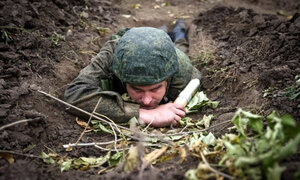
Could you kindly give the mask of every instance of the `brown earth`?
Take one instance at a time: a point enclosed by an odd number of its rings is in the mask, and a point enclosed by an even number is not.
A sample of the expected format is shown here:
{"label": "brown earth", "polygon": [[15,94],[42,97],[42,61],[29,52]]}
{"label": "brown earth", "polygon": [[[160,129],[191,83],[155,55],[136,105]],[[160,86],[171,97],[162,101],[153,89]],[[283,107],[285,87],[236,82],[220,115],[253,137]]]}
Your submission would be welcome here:
{"label": "brown earth", "polygon": [[[42,90],[62,99],[64,90],[67,85],[99,50],[112,33],[123,27],[142,26],[158,27],[166,24],[170,29],[175,18],[184,18],[189,26],[190,57],[197,68],[203,73],[202,88],[209,98],[220,101],[220,106],[215,110],[208,109],[194,115],[198,117],[206,113],[215,113],[215,123],[231,119],[238,107],[263,115],[267,115],[274,110],[278,110],[281,114],[288,113],[292,115],[299,124],[300,118],[300,98],[291,99],[285,95],[286,89],[295,83],[295,76],[300,75],[300,3],[296,0],[245,0],[241,1],[233,0],[203,0],[169,1],[169,6],[162,6],[163,0],[150,1],[132,0],[97,1],[85,0],[72,1],[68,0],[43,0],[39,1],[29,0],[5,0],[0,2],[0,26],[1,30],[0,53],[0,127],[13,122],[24,119],[36,119],[33,121],[19,124],[0,131],[0,149],[22,154],[32,154],[37,156],[43,151],[51,149],[62,156],[78,157],[83,156],[99,156],[99,150],[90,147],[80,148],[75,148],[69,153],[61,145],[76,141],[83,129],[75,123],[75,117],[66,113],[64,106],[40,94],[35,90]],[[61,173],[58,167],[45,164],[38,158],[14,154],[15,163],[8,164],[4,159],[0,159],[0,179],[80,179],[84,178],[121,179],[135,179],[138,172],[127,174],[112,171],[100,176],[97,169],[91,169],[87,171],[73,170]],[[185,170],[197,167],[198,160],[191,158],[183,164],[177,164],[172,161],[161,164],[154,168],[146,170],[143,175],[145,179],[183,179]],[[289,179],[296,170],[299,163],[299,154],[284,161],[288,168],[283,178]],[[90,142],[101,141],[110,137],[88,133],[83,137],[82,142]],[[224,133],[225,128],[212,130],[217,135]],[[141,4],[139,9],[132,8],[132,4]],[[131,15],[126,17],[122,15]]]}

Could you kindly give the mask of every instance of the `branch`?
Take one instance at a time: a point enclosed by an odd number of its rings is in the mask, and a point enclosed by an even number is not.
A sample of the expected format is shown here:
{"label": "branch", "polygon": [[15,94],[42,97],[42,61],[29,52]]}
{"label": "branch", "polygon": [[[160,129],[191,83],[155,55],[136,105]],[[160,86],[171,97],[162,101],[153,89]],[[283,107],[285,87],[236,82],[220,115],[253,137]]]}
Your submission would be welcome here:
{"label": "branch", "polygon": [[[91,115],[86,125],[79,138],[77,139],[76,143],[77,145],[83,136],[92,118],[92,117]],[[92,114],[95,112],[99,104],[102,99],[101,97],[100,97],[94,109]]]}
{"label": "branch", "polygon": [[117,152],[125,150],[129,150],[130,148],[116,149],[112,149],[104,148],[100,146],[96,145],[94,145],[95,147],[101,150],[108,151],[113,151]]}
{"label": "branch", "polygon": [[[85,143],[79,143],[75,144],[77,143],[71,144],[66,144],[62,146],[65,148],[75,147],[82,146],[89,146],[102,145],[106,145],[111,144],[115,142],[115,139],[114,141],[102,142]],[[122,140],[120,139],[118,140],[116,141],[118,141]]]}
{"label": "branch", "polygon": [[[71,104],[61,100],[45,92],[38,90],[38,92],[40,92],[42,94],[46,95],[46,96],[51,98],[65,105],[75,109],[83,113],[93,117],[94,118],[103,122],[108,123],[106,124],[110,124],[112,123],[108,121],[93,114],[77,107]],[[116,126],[122,129],[124,129],[130,131],[130,129],[116,124]]]}
{"label": "branch", "polygon": [[31,154],[25,154],[17,152],[5,150],[0,150],[0,153],[6,153],[18,155],[32,158],[38,158],[43,159],[41,157]]}
{"label": "branch", "polygon": [[16,121],[12,123],[5,125],[1,127],[0,126],[0,131],[6,128],[13,126],[17,124],[28,122],[30,121],[41,120],[41,118],[35,118],[33,119],[27,119]]}
{"label": "branch", "polygon": [[207,165],[210,170],[215,173],[229,179],[236,179],[234,177],[219,171],[211,167],[209,163],[207,161],[203,153],[202,152],[201,150],[200,153],[201,157],[205,164],[206,165]]}
{"label": "branch", "polygon": [[[117,142],[118,138],[117,140],[117,135],[112,125],[110,124],[111,129],[112,128],[115,138],[114,143],[114,147],[117,152],[119,152],[117,148]],[[95,146],[97,146],[96,144]]]}

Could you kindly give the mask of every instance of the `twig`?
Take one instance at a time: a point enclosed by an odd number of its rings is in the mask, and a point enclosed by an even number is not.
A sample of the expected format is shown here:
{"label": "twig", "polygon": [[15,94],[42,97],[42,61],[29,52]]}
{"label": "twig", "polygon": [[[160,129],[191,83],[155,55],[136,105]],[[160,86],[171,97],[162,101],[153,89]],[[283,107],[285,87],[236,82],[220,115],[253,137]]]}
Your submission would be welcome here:
{"label": "twig", "polygon": [[145,128],[142,132],[145,132],[153,122],[154,121],[154,117],[151,121]]}
{"label": "twig", "polygon": [[224,177],[230,179],[236,179],[234,177],[219,171],[211,167],[209,163],[207,161],[203,153],[202,152],[201,150],[200,153],[201,157],[205,164],[206,166],[207,164],[207,166],[211,171]]}
{"label": "twig", "polygon": [[38,158],[43,159],[41,157],[31,154],[25,154],[17,152],[5,150],[0,150],[0,153],[6,153],[18,155],[32,158]]}
{"label": "twig", "polygon": [[118,130],[125,140],[127,139],[125,138],[123,133],[118,127],[113,120],[104,115],[100,114],[96,112],[94,112],[95,115],[105,118],[111,122],[116,128]]}
{"label": "twig", "polygon": [[209,130],[213,128],[229,122],[231,122],[231,120],[227,120],[227,121],[222,122],[209,127],[204,129],[192,131],[186,132],[173,133],[161,135],[149,135],[152,136],[156,137],[163,136],[172,136],[185,135],[199,132],[203,132]]}
{"label": "twig", "polygon": [[[89,124],[92,118],[92,116],[90,116],[88,121],[85,127],[80,136],[77,140],[75,144],[78,144],[79,142],[83,136],[85,132],[86,131]],[[92,114],[95,112],[99,104],[102,99],[102,97],[100,97],[94,109]]]}
{"label": "twig", "polygon": [[[89,146],[102,145],[106,145],[114,143],[115,141],[109,141],[107,142],[100,142],[86,143],[79,143],[75,144],[77,143],[71,144],[66,144],[62,146],[65,148],[75,147],[82,146]],[[117,141],[121,141],[121,139],[117,140]]]}
{"label": "twig", "polygon": [[186,129],[188,125],[187,125],[183,128],[182,129],[179,133],[181,133]]}
{"label": "twig", "polygon": [[117,148],[117,142],[118,138],[117,140],[117,135],[113,127],[112,128],[112,124],[110,124],[110,126],[112,129],[115,137],[114,146],[115,150],[118,152],[119,152]]}
{"label": "twig", "polygon": [[104,148],[100,146],[96,145],[93,145],[97,148],[105,151],[113,151],[117,152],[125,150],[129,150],[130,148],[117,149],[111,150],[113,149]]}
{"label": "twig", "polygon": [[229,123],[225,125],[220,129],[218,130],[217,134],[220,134],[224,129],[228,127],[228,125],[232,124],[230,123]]}
{"label": "twig", "polygon": [[[38,90],[38,92],[47,96],[65,105],[75,109],[83,113],[93,117],[94,118],[103,122],[108,123],[106,124],[110,124],[112,123],[100,117],[86,111],[75,106],[61,100],[45,92]],[[124,129],[128,131],[132,131],[128,128],[124,127],[117,124],[114,125],[121,129]]]}
{"label": "twig", "polygon": [[[98,146],[102,145],[106,145],[114,143],[116,141],[110,141],[106,142],[98,142],[86,143],[82,143],[74,144],[76,143],[71,144],[67,144],[63,145],[64,148],[77,147],[93,146],[98,145]],[[155,147],[160,145],[154,144],[144,144],[144,146]],[[117,142],[121,141],[123,139],[118,139]]]}
{"label": "twig", "polygon": [[12,123],[5,125],[1,127],[0,126],[0,131],[4,129],[15,125],[18,124],[31,121],[37,120],[41,120],[41,118],[35,118],[33,119],[27,119],[16,121]]}

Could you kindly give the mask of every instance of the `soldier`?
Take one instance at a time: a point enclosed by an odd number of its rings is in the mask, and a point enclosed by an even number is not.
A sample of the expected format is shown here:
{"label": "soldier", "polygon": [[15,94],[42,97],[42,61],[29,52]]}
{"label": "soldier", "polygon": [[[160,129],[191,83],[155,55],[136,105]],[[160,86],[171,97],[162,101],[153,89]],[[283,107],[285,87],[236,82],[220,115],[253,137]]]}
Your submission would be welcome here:
{"label": "soldier", "polygon": [[[78,76],[72,82],[66,90],[64,96],[66,101],[89,112],[93,111],[100,97],[101,98],[100,105],[97,107],[96,112],[107,116],[116,122],[126,122],[133,117],[137,118],[141,124],[150,124],[156,127],[162,127],[171,125],[176,125],[181,118],[185,116],[184,106],[169,102],[175,99],[191,79],[196,78],[200,79],[201,75],[199,71],[193,67],[187,55],[176,47],[179,47],[186,51],[185,27],[182,20],[178,20],[175,25],[172,34],[173,43],[169,35],[164,30],[149,27],[127,28],[120,31],[115,35],[113,35],[96,56],[92,59],[90,64],[82,70]],[[135,102],[126,101],[120,96],[125,93],[128,93],[129,97]],[[74,110],[70,110],[71,113],[82,117],[84,115]]]}

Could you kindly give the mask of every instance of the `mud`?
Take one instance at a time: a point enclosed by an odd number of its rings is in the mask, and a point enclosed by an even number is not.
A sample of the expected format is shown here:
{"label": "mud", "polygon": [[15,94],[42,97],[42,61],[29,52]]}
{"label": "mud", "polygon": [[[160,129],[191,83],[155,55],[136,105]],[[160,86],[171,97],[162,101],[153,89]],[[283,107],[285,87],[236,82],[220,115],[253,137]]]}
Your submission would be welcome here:
{"label": "mud", "polygon": [[[37,1],[31,0],[8,0],[0,2],[0,127],[19,120],[28,119],[32,121],[16,125],[0,131],[0,149],[19,153],[13,155],[15,162],[11,164],[0,158],[0,179],[135,179],[140,172],[134,172],[127,174],[113,170],[100,176],[97,169],[92,169],[85,171],[73,170],[61,173],[58,167],[45,164],[37,157],[28,157],[20,154],[31,154],[37,156],[43,151],[49,152],[53,151],[63,156],[77,157],[84,156],[98,156],[102,153],[94,148],[89,147],[74,149],[70,152],[65,151],[61,145],[76,141],[83,129],[76,124],[74,117],[66,113],[64,106],[40,94],[36,90],[41,90],[61,98],[66,86],[99,50],[112,33],[125,26],[160,26],[175,19],[166,12],[171,11],[179,16],[189,16],[186,20],[191,26],[189,33],[190,47],[190,57],[203,74],[202,88],[211,99],[220,101],[220,107],[216,110],[208,110],[195,115],[199,117],[206,113],[215,113],[215,123],[230,119],[238,107],[260,114],[265,115],[276,109],[282,114],[290,113],[299,124],[300,118],[299,106],[300,98],[291,99],[285,95],[286,88],[293,86],[295,76],[300,74],[300,19],[299,15],[300,3],[296,0],[274,0],[212,1],[171,1],[169,7],[157,9],[153,14],[153,5],[156,1],[122,1],[118,0],[110,1],[101,0],[97,1],[87,0],[72,1],[68,0]],[[147,179],[183,179],[185,170],[197,167],[198,161],[192,157],[180,165],[174,160],[146,169],[140,177]],[[295,156],[284,161],[288,167],[284,174],[284,179],[289,179],[297,169],[300,156]],[[89,133],[83,137],[82,142],[105,141],[111,137]],[[132,8],[130,3],[140,3],[142,7],[139,11]],[[224,133],[226,128],[212,130],[217,135]],[[125,19],[122,14],[130,14],[136,18]],[[108,28],[107,32],[99,31]]]}

